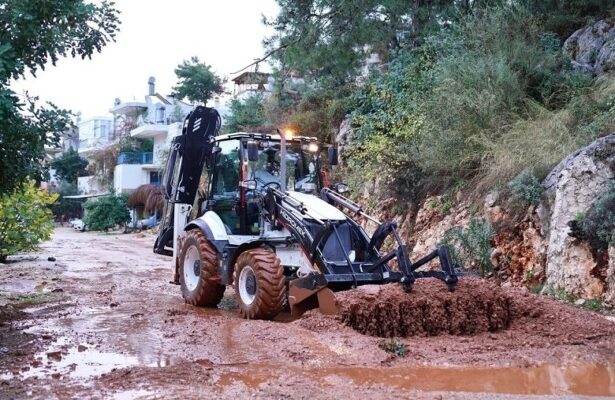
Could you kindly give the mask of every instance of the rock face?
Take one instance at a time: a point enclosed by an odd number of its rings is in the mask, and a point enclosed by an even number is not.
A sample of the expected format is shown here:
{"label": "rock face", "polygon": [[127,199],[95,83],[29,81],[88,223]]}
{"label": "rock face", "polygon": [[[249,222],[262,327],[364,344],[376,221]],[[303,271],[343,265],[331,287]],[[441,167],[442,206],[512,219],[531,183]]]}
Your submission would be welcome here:
{"label": "rock face", "polygon": [[437,247],[449,230],[455,227],[466,227],[471,219],[468,210],[468,204],[464,203],[455,206],[445,215],[441,216],[442,198],[437,196],[433,196],[426,199],[422,206],[418,211],[414,223],[414,235],[411,240],[414,244],[411,254],[411,259],[415,260],[426,255]]}
{"label": "rock face", "polygon": [[595,141],[590,145],[571,154],[556,166],[543,183],[546,189],[547,207],[550,211],[547,230],[548,237],[547,260],[546,270],[547,284],[557,290],[562,290],[574,296],[584,298],[598,298],[605,292],[604,282],[592,273],[597,265],[589,245],[570,236],[568,223],[581,214],[585,213],[596,199],[607,191],[609,183],[615,176],[611,166],[615,164],[615,133]]}
{"label": "rock face", "polygon": [[563,50],[572,60],[573,66],[587,73],[598,75],[611,71],[615,71],[615,19],[608,19],[599,21],[592,25],[576,31],[565,41]]}
{"label": "rock face", "polygon": [[343,165],[344,154],[347,150],[348,146],[354,137],[354,133],[351,124],[351,119],[348,115],[342,122],[338,133],[336,137],[336,142],[338,146],[339,158],[340,165]]}
{"label": "rock face", "polygon": [[531,205],[520,218],[512,219],[505,201],[495,191],[485,197],[481,212],[473,214],[469,201],[457,199],[447,212],[441,212],[446,202],[443,197],[428,197],[417,209],[416,214],[409,213],[401,225],[402,235],[411,247],[411,259],[416,260],[436,247],[447,231],[455,227],[465,228],[473,218],[485,218],[497,231],[492,240],[492,250],[490,258],[494,278],[509,285],[525,285],[537,287],[545,282],[545,287],[563,291],[577,299],[602,298],[605,303],[615,305],[615,249],[611,247],[608,258],[595,252],[588,243],[570,236],[569,223],[588,210],[595,200],[607,191],[610,183],[615,177],[615,132],[569,155],[552,170],[543,183],[546,190],[543,202],[536,207]]}
{"label": "rock face", "polygon": [[605,292],[603,300],[605,304],[611,307],[615,307],[615,245],[611,245],[608,251],[609,263],[607,271],[606,284],[607,288]]}

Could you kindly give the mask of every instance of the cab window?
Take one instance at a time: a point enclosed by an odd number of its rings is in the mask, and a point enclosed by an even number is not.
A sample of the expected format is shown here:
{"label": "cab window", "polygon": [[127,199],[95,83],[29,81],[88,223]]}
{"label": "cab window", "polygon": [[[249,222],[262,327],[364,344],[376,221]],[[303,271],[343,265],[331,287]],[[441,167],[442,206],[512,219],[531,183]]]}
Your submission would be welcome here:
{"label": "cab window", "polygon": [[221,150],[217,155],[213,173],[211,185],[210,198],[213,202],[212,208],[220,217],[226,226],[227,232],[235,234],[239,233],[241,229],[238,209],[240,196],[239,183],[240,159],[240,144],[239,140],[230,140],[217,143]]}

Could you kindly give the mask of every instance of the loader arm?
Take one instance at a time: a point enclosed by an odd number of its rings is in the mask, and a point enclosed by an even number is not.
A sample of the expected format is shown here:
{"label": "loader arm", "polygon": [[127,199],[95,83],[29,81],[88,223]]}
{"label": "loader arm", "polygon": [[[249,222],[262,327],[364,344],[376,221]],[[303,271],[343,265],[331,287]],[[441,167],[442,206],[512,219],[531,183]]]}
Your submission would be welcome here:
{"label": "loader arm", "polygon": [[154,253],[166,255],[172,255],[174,234],[175,204],[184,204],[190,206],[194,203],[198,187],[199,179],[203,168],[210,158],[213,146],[212,138],[217,135],[221,126],[221,117],[215,109],[201,106],[197,106],[185,119],[181,135],[173,138],[169,156],[163,176],[163,192],[165,205],[158,236],[154,246]]}

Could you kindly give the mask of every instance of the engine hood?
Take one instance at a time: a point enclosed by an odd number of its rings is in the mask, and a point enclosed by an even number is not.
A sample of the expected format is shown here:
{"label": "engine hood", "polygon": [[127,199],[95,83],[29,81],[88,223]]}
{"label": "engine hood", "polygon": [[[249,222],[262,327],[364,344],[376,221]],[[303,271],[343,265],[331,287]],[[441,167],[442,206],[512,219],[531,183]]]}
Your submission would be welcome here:
{"label": "engine hood", "polygon": [[[303,204],[310,214],[322,220],[346,220],[346,215],[338,209],[315,195],[292,191],[288,191],[288,195]],[[303,218],[309,218],[307,215]]]}

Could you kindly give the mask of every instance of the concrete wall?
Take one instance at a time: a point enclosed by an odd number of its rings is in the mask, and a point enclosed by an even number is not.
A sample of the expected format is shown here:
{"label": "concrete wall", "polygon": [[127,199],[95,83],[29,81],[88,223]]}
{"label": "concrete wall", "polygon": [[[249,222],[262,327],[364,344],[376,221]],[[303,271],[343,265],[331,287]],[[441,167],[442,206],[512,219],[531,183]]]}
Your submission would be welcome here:
{"label": "concrete wall", "polygon": [[182,123],[174,123],[169,125],[168,126],[168,130],[165,134],[161,134],[153,137],[154,141],[153,152],[153,164],[158,165],[164,168],[166,160],[166,156],[168,156],[172,140],[176,136],[181,135],[182,127]]}
{"label": "concrete wall", "polygon": [[142,165],[138,164],[120,164],[115,167],[114,174],[114,187],[117,193],[129,193],[135,190],[138,186],[149,183],[149,171],[144,169]]}
{"label": "concrete wall", "polygon": [[105,187],[102,186],[99,179],[93,175],[88,176],[78,177],[78,188],[79,194],[99,194],[104,193],[107,191]]}

